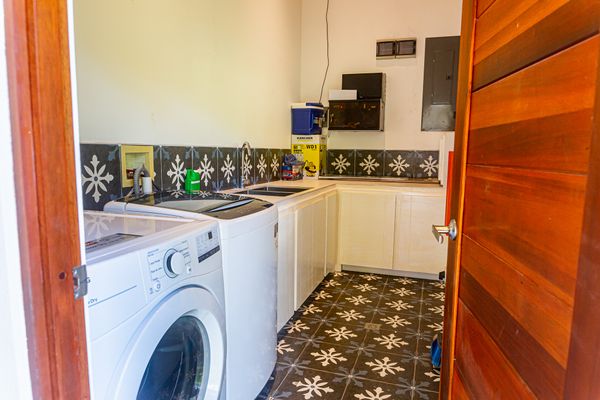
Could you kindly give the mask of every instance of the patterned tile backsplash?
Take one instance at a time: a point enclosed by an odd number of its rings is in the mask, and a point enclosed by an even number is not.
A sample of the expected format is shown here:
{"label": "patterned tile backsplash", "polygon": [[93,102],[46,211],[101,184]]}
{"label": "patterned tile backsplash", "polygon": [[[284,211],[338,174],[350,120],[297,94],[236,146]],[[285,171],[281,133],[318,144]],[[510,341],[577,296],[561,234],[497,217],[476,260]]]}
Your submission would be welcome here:
{"label": "patterned tile backsplash", "polygon": [[[241,165],[240,149],[236,148],[226,148],[179,146],[154,146],[155,185],[162,190],[184,190],[185,173],[187,168],[192,168],[200,173],[202,189],[211,190],[223,190],[239,187],[241,170],[245,173],[251,183],[263,183],[279,179],[282,155],[290,149],[253,149],[251,158],[246,153],[244,165]],[[130,188],[121,189],[120,158],[120,144],[80,144],[84,210],[102,210],[106,202],[129,194]]]}
{"label": "patterned tile backsplash", "polygon": [[437,178],[439,169],[439,151],[375,150],[342,150],[332,149],[327,151],[327,168],[326,175],[339,176],[384,177],[423,178]]}
{"label": "patterned tile backsplash", "polygon": [[[180,146],[154,146],[155,185],[162,190],[183,190],[186,169],[192,168],[199,172],[201,177],[201,188],[209,190],[224,190],[239,187],[242,179],[246,178],[253,184],[280,180],[282,157],[290,149],[271,149],[261,148],[253,149],[251,157],[246,153],[242,159],[239,148],[228,148]],[[439,167],[439,151],[349,150],[327,150],[327,175],[378,177],[437,178]],[[129,188],[121,189],[120,161],[121,157],[119,144],[80,144],[84,210],[102,210],[106,202],[128,194]]]}

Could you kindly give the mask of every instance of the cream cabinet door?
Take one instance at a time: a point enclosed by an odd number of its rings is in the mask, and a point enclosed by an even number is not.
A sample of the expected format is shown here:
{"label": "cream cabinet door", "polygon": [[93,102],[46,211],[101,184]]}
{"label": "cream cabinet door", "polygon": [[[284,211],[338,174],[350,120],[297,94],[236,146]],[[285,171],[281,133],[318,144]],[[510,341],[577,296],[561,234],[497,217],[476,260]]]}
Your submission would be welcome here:
{"label": "cream cabinet door", "polygon": [[408,193],[398,195],[396,206],[396,240],[394,254],[394,270],[434,274],[445,270],[447,253],[447,242],[439,245],[431,233],[432,224],[443,224],[445,211],[445,196],[439,193],[427,194]]}
{"label": "cream cabinet door", "polygon": [[326,256],[327,234],[327,225],[326,200],[324,195],[311,205],[313,209],[312,215],[313,219],[312,236],[312,255],[313,261],[311,267],[312,273],[311,288],[312,286],[311,292],[321,283],[326,273]]}
{"label": "cream cabinet door", "polygon": [[340,264],[386,269],[392,269],[393,263],[396,193],[347,190],[341,190],[339,194],[340,217],[339,232]]}
{"label": "cream cabinet door", "polygon": [[338,261],[338,199],[337,190],[332,193],[326,195],[327,219],[327,236],[326,259],[326,269],[325,274],[335,271]]}
{"label": "cream cabinet door", "polygon": [[298,309],[322,280],[325,274],[326,248],[326,206],[325,197],[321,196],[298,206],[296,213],[296,272],[295,276],[296,288],[295,308]]}
{"label": "cream cabinet door", "polygon": [[295,246],[296,242],[295,235],[295,214],[293,208],[279,213],[278,261],[277,280],[278,284],[277,291],[277,330],[279,331],[283,326],[292,316],[295,309],[294,305],[295,297]]}

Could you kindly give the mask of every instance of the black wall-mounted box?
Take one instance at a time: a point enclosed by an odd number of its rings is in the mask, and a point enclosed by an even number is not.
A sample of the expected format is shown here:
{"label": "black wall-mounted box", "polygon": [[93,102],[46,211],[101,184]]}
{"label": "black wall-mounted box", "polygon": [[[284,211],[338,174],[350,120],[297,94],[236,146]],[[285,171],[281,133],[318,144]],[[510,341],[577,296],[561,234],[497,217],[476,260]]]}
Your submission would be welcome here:
{"label": "black wall-mounted box", "polygon": [[349,100],[329,101],[329,130],[336,131],[334,130],[369,131],[384,131],[384,114],[385,110],[383,101],[380,99],[370,99],[368,100]]}
{"label": "black wall-mounted box", "polygon": [[362,73],[358,74],[342,74],[342,89],[347,90],[357,90],[357,95],[359,100],[380,100],[385,101],[385,90],[386,78],[384,73]]}

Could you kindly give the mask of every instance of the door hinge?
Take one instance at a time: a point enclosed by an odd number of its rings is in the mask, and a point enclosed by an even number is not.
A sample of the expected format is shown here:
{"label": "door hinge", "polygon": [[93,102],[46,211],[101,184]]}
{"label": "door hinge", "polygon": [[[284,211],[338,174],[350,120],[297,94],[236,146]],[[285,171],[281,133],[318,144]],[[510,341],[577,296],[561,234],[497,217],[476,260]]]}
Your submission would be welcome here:
{"label": "door hinge", "polygon": [[88,283],[87,268],[85,264],[72,268],[73,278],[73,282],[74,296],[75,300],[82,298],[88,293]]}

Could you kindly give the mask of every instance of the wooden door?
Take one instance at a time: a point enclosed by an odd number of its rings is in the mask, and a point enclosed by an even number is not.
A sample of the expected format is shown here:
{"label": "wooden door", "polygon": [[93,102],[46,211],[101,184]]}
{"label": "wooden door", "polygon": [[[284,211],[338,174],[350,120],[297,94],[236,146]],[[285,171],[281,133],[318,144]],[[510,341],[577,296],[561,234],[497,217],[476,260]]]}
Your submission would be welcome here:
{"label": "wooden door", "polygon": [[598,272],[600,268],[598,220],[600,148],[598,126],[600,104],[598,79],[600,4],[599,0],[464,0],[463,7],[454,182],[458,183],[452,194],[452,217],[458,221],[459,235],[449,248],[448,278],[441,393],[441,398],[516,399],[599,398],[598,347],[591,347],[599,341],[600,316],[593,306],[600,290]]}
{"label": "wooden door", "polygon": [[[14,162],[14,175],[17,203],[20,252],[30,370],[34,399],[89,399],[89,391],[83,301],[74,299],[72,268],[80,264],[80,251],[71,92],[67,14],[67,2],[63,0],[5,0],[4,5],[9,93]],[[4,170],[6,179],[12,179],[10,172]]]}

